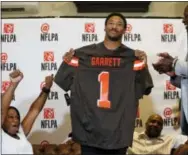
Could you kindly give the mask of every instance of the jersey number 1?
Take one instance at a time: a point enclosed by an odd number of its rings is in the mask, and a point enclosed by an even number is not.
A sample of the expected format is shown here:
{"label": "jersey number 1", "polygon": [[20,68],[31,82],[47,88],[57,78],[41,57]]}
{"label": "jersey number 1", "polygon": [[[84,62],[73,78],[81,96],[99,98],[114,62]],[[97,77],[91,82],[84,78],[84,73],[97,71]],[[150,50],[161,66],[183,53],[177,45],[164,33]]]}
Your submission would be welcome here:
{"label": "jersey number 1", "polygon": [[97,103],[97,106],[100,108],[107,108],[107,109],[111,108],[111,103],[108,99],[109,93],[109,72],[101,72],[98,76],[98,80],[100,83],[100,98]]}

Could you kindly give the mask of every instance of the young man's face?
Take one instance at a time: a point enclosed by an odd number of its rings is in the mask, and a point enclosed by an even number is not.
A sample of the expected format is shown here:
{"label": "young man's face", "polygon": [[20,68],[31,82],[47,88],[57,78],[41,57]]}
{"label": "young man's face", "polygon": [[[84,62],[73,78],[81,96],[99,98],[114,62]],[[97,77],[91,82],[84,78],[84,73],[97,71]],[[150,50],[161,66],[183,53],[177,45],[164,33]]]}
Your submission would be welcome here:
{"label": "young man's face", "polygon": [[108,38],[109,39],[113,41],[116,41],[121,40],[123,33],[124,35],[125,29],[124,23],[123,21],[120,17],[116,16],[111,16],[113,17],[109,18],[106,24],[105,29],[106,34]]}

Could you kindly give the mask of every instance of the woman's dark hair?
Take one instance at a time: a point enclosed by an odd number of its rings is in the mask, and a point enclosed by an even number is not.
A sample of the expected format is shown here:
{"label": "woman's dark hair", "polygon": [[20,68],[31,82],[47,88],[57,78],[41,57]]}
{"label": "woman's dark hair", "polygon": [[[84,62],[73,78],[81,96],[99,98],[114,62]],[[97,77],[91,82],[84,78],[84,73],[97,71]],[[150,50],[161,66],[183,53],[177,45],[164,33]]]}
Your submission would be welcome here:
{"label": "woman's dark hair", "polygon": [[[20,114],[17,108],[13,107],[14,106],[9,106],[8,110],[12,109],[15,110],[18,116],[19,122],[21,118],[20,119]],[[3,132],[7,132],[5,133],[9,134],[4,125],[3,123],[2,129],[5,131]],[[18,132],[19,132],[19,131],[18,130]]]}
{"label": "woman's dark hair", "polygon": [[108,20],[112,17],[114,16],[118,16],[119,17],[123,20],[124,24],[124,26],[125,30],[127,26],[127,22],[125,18],[122,14],[118,13],[112,13],[108,15],[105,21],[105,25],[107,25]]}
{"label": "woman's dark hair", "polygon": [[8,110],[12,109],[15,110],[18,116],[19,122],[21,118],[20,119],[20,114],[17,108],[16,108],[12,106],[11,105],[8,109]]}

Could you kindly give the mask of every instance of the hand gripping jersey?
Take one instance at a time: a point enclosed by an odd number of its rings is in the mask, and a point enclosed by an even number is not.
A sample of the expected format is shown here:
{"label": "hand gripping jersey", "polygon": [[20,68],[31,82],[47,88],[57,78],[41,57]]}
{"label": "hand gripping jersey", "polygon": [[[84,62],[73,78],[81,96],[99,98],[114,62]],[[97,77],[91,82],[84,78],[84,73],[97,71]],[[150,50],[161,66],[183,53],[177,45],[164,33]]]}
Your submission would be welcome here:
{"label": "hand gripping jersey", "polygon": [[55,79],[56,84],[66,91],[71,90],[71,102],[70,106],[71,114],[72,127],[73,139],[79,143],[85,145],[106,149],[117,149],[132,145],[133,134],[138,104],[138,100],[143,97],[144,94],[148,95],[151,91],[153,84],[151,77],[143,62],[138,61],[134,55],[134,51],[128,47],[122,46],[114,51],[106,49],[103,43],[99,43],[83,47],[75,51],[75,56],[69,63],[63,62],[57,72]]}

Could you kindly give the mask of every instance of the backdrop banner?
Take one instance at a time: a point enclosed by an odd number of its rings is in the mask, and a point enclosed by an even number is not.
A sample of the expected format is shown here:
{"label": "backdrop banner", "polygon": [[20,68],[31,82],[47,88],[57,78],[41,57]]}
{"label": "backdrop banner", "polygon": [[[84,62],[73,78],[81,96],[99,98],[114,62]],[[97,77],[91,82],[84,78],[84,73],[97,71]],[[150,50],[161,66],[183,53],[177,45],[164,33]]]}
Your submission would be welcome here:
{"label": "backdrop banner", "polygon": [[[44,83],[45,76],[52,74],[55,75],[62,61],[62,56],[71,48],[75,49],[87,45],[103,41],[105,33],[104,30],[104,26],[105,18],[41,18],[37,19],[2,19],[2,32],[1,36],[2,46],[1,60],[2,80],[2,93],[6,90],[10,83],[9,77],[9,73],[16,69],[20,69],[24,74],[24,78],[16,90],[14,100],[12,101],[12,105],[18,108],[21,114],[21,118],[23,119],[32,103],[38,96]],[[181,97],[180,90],[169,83],[169,77],[164,74],[160,75],[152,68],[152,63],[157,61],[157,53],[162,52],[168,52],[173,56],[177,56],[183,60],[185,59],[187,47],[187,38],[186,31],[182,23],[181,19],[163,19],[141,18],[128,18],[127,20],[128,24],[126,32],[122,39],[124,44],[134,49],[144,50],[148,56],[148,61],[149,69],[154,81],[154,87],[151,95],[147,96],[140,100],[137,118],[135,122],[135,129],[138,131],[143,131],[145,127],[145,123],[148,116],[154,113],[158,113],[163,117],[164,123],[163,133],[167,133],[176,134],[180,133],[176,116],[178,100]],[[71,131],[71,125],[69,108],[66,103],[64,97],[64,91],[62,90],[54,83],[45,105],[33,126],[32,130],[28,137],[32,144],[49,143],[59,144],[63,142]]]}

